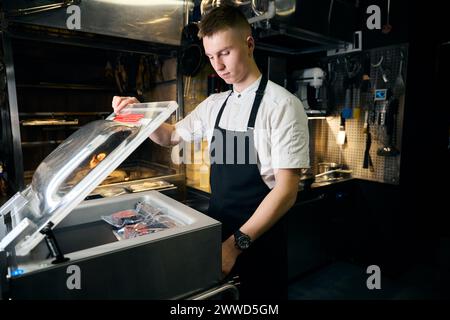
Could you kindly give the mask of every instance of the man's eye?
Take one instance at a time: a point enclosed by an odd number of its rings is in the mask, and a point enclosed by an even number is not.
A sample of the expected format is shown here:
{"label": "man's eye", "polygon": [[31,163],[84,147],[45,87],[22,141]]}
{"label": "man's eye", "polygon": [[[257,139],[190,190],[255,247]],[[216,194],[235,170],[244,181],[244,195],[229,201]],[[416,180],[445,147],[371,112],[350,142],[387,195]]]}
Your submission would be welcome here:
{"label": "man's eye", "polygon": [[212,56],[208,56],[208,59],[213,60],[213,57]]}
{"label": "man's eye", "polygon": [[221,55],[228,55],[229,53],[229,51],[225,51],[227,52],[222,52]]}

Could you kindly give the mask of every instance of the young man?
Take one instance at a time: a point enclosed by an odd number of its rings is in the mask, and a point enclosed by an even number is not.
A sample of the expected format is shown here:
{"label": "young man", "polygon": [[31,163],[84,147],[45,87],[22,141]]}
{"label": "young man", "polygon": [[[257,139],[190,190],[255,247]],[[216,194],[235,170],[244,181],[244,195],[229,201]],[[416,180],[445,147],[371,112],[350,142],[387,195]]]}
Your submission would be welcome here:
{"label": "young man", "polygon": [[[287,299],[287,279],[285,230],[280,220],[295,202],[300,178],[300,169],[309,167],[309,139],[306,114],[300,101],[288,91],[265,78],[258,68],[253,57],[255,45],[250,26],[242,13],[235,7],[216,7],[201,19],[199,35],[203,41],[205,52],[217,74],[227,83],[233,85],[233,90],[212,95],[176,125],[164,124],[149,137],[160,145],[176,145],[182,140],[188,141],[205,135],[210,144],[211,168],[211,194],[209,215],[222,222],[222,270],[224,275],[239,273],[241,284],[240,293],[242,298],[259,299],[272,298]],[[113,97],[113,107],[116,113],[127,104],[139,102],[133,97]],[[239,149],[235,141],[244,141],[250,139]]]}

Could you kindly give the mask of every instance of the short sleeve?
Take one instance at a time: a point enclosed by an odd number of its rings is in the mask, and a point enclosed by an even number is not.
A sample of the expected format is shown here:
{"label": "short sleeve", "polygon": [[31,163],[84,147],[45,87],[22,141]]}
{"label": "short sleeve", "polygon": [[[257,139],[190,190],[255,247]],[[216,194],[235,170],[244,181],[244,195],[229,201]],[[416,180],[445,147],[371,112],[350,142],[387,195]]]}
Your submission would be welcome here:
{"label": "short sleeve", "polygon": [[194,110],[181,120],[175,125],[176,132],[183,140],[188,142],[201,140],[204,137],[206,129],[207,113],[207,107],[209,99],[206,99],[197,106]]}
{"label": "short sleeve", "polygon": [[294,97],[289,97],[277,106],[274,106],[270,121],[271,127],[271,136],[270,134],[272,166],[274,169],[303,168],[309,168],[310,164],[309,149],[309,139],[308,120],[301,101]]}

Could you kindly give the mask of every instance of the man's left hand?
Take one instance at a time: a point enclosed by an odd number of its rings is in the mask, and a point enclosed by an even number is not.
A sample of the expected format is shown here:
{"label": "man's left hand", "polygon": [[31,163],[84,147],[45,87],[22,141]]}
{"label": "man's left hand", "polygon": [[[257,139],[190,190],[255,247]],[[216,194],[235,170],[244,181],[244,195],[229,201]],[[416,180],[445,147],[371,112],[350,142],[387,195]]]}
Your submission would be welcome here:
{"label": "man's left hand", "polygon": [[229,274],[236,262],[237,257],[238,257],[241,252],[238,248],[235,247],[235,243],[234,236],[232,235],[226,240],[222,243],[222,273],[223,277],[225,277]]}

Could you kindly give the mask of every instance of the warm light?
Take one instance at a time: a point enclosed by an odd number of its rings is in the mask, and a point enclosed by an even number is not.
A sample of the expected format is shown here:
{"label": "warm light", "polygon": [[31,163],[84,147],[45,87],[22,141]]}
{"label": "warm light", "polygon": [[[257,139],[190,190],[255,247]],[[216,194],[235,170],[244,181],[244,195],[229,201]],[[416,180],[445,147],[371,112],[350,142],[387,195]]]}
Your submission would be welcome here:
{"label": "warm light", "polygon": [[137,25],[142,25],[155,24],[160,23],[171,20],[171,18],[167,17],[163,17],[165,18],[161,18],[147,21],[143,22],[136,22]]}
{"label": "warm light", "polygon": [[118,5],[135,6],[180,6],[178,5],[183,4],[186,2],[183,0],[96,0],[99,2],[109,3]]}

